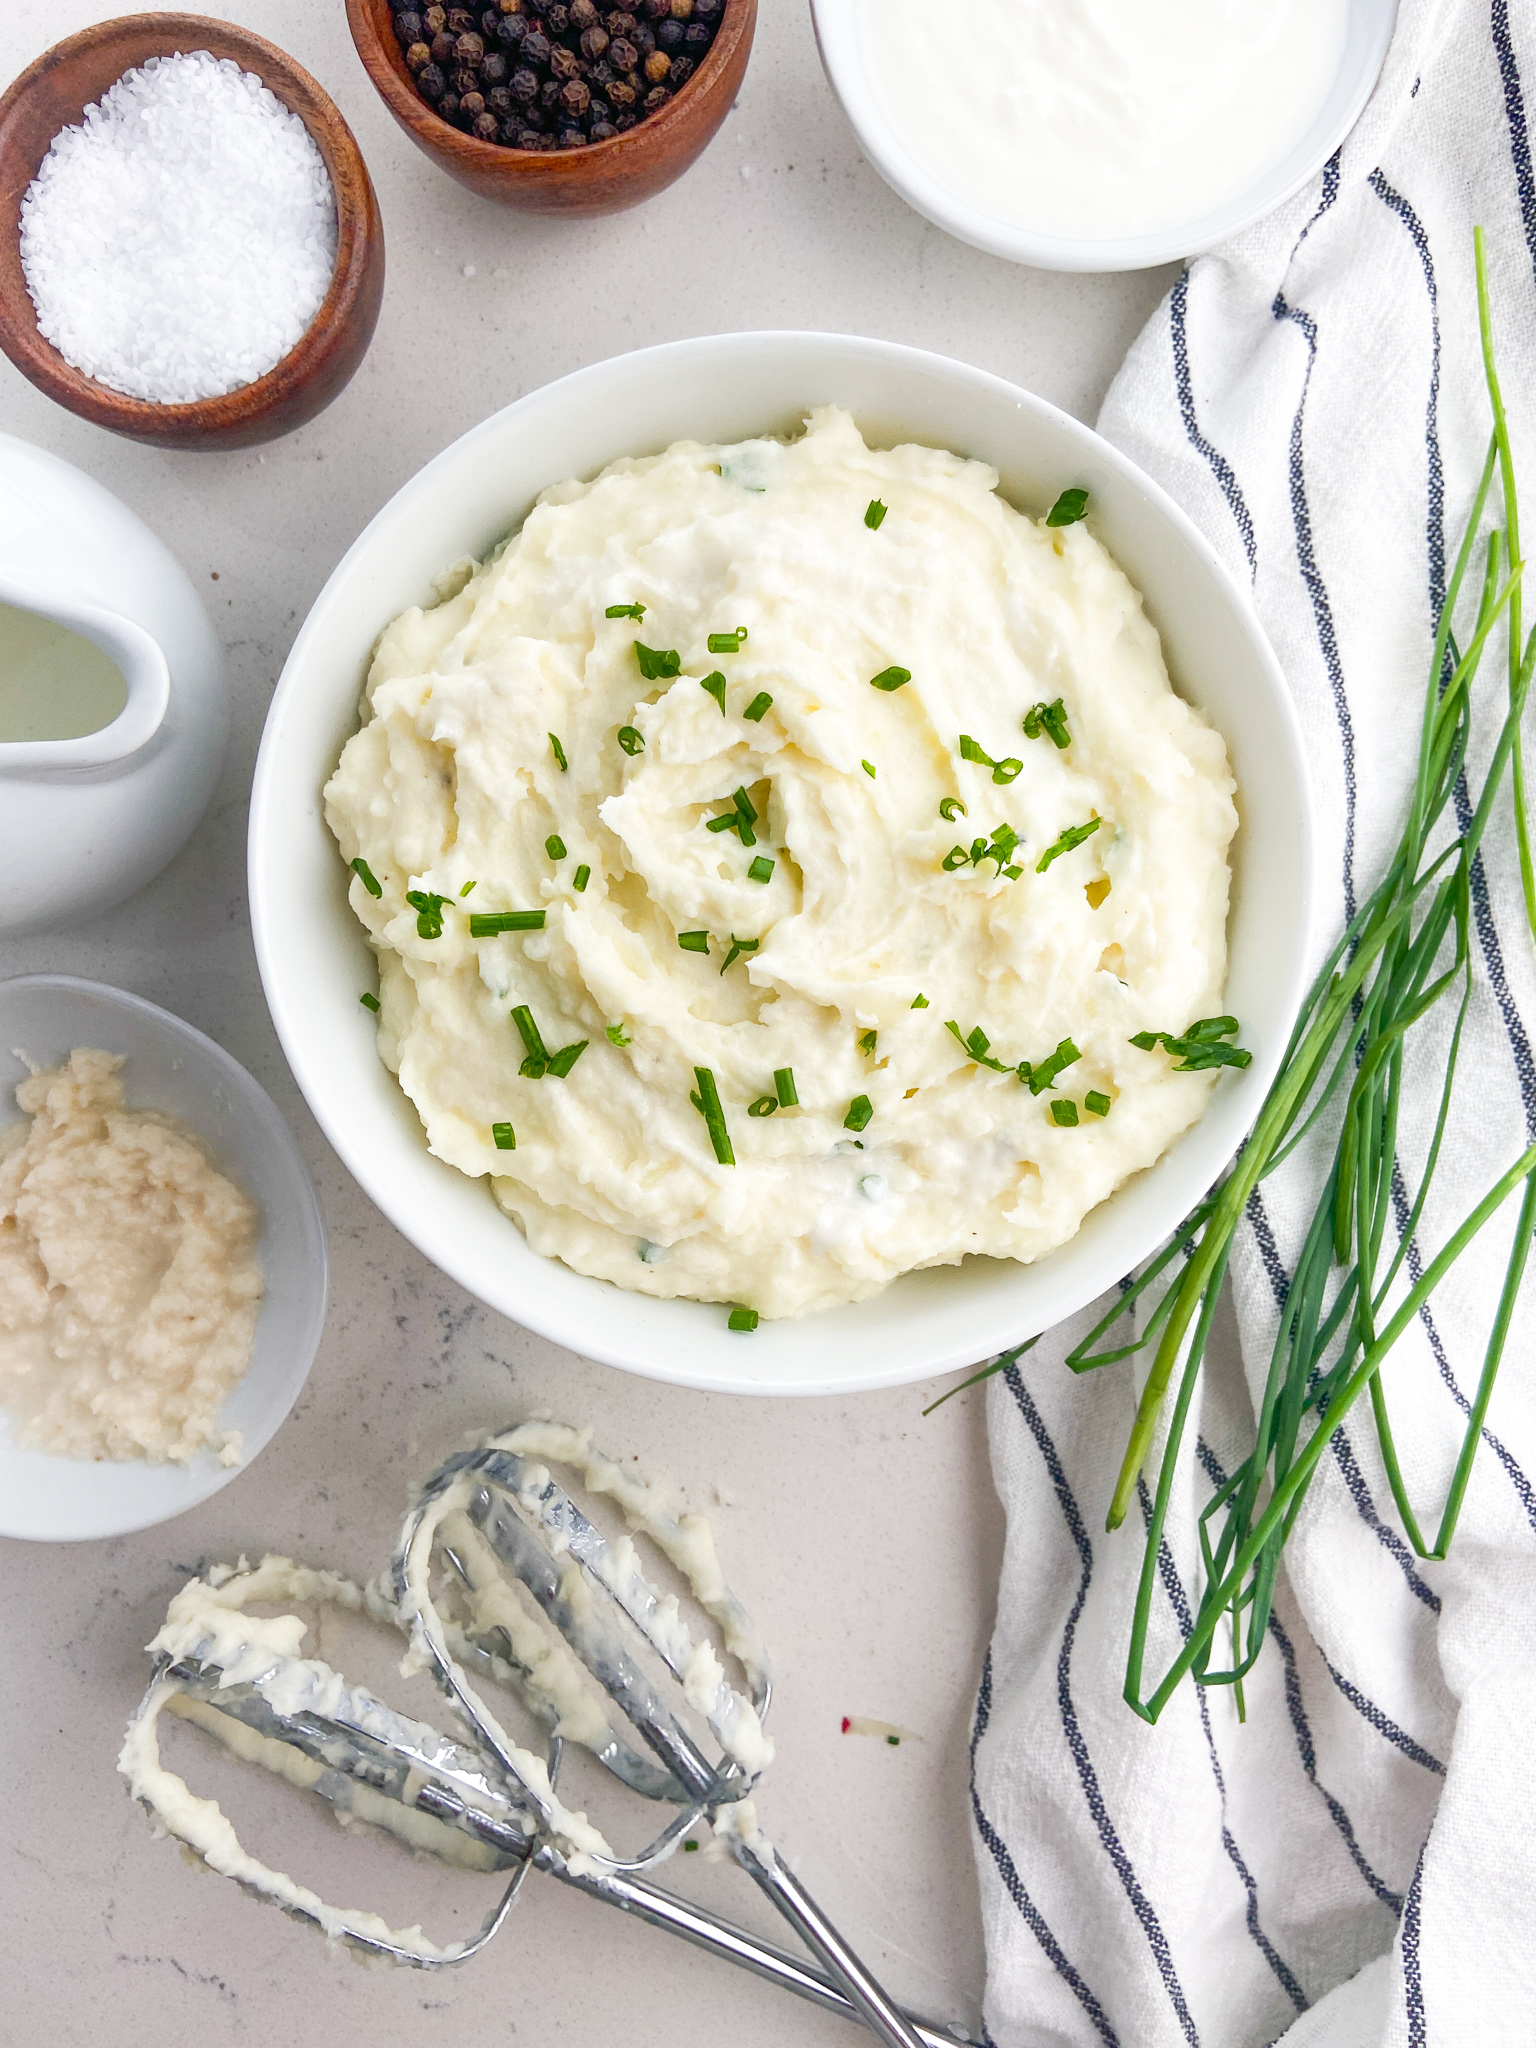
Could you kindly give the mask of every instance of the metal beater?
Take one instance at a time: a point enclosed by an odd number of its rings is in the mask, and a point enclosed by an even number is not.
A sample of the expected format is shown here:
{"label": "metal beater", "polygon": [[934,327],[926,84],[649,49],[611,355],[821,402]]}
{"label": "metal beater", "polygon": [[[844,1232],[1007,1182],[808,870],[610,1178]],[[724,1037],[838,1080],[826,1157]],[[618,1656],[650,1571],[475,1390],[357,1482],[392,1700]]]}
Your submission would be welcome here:
{"label": "metal beater", "polygon": [[[179,1593],[154,1644],[155,1674],[131,1725],[119,1766],[153,1816],[222,1872],[349,1945],[421,1969],[459,1964],[484,1946],[504,1923],[530,1870],[537,1869],[865,2026],[890,2048],[956,2048],[962,2037],[909,2016],[890,1999],[761,1833],[750,1794],[773,1749],[761,1729],[772,1689],[752,1625],[724,1583],[703,1525],[658,1506],[655,1489],[592,1449],[588,1436],[560,1425],[531,1423],[448,1459],[430,1479],[402,1525],[387,1585],[368,1588],[279,1559],[206,1574]],[[246,1854],[225,1818],[160,1764],[155,1726],[163,1708],[205,1728],[234,1752],[321,1796],[344,1818],[363,1821],[448,1864],[510,1874],[499,1900],[474,1937],[443,1947],[355,1910],[336,1909]],[[300,1652],[304,1626],[297,1616],[258,1619],[248,1607],[329,1599],[398,1626],[411,1638],[405,1669],[430,1669],[468,1740],[450,1739]],[[643,1880],[703,1818],[729,1856],[762,1888],[816,1959],[813,1964]],[[565,1741],[575,1739],[629,1791],[676,1810],[646,1849],[618,1856],[584,1814],[570,1812],[557,1790]],[[745,1692],[728,1683],[714,1643],[694,1637],[674,1597],[659,1593],[643,1572],[631,1537],[606,1538],[547,1469],[550,1461],[573,1467],[676,1565],[746,1680]],[[499,1723],[465,1668],[509,1686],[545,1732],[541,1751],[521,1746]],[[713,1758],[667,1703],[647,1672],[646,1645],[715,1737]],[[613,1729],[610,1702],[642,1746]]]}

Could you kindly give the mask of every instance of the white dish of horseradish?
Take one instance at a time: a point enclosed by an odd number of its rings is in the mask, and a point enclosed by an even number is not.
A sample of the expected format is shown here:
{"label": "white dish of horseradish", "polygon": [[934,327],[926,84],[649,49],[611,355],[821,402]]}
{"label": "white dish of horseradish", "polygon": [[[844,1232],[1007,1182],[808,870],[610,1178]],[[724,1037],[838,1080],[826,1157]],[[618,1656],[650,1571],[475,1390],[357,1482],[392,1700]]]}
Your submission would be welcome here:
{"label": "white dish of horseradish", "polygon": [[676,344],[582,372],[487,421],[404,488],[339,567],[299,637],[270,714],[253,793],[250,888],[267,997],[300,1085],[349,1166],[408,1237],[493,1307],[594,1357],[684,1383],[769,1393],[891,1384],[981,1358],[1081,1307],[1148,1253],[1229,1160],[1279,1063],[1299,988],[1310,896],[1306,787],[1289,701],[1246,602],[1168,501],[1089,431],[997,379],[899,347],[827,337],[761,335]]}
{"label": "white dish of horseradish", "polygon": [[1395,18],[1396,0],[1177,0],[981,0],[938,14],[925,0],[812,0],[817,37],[829,77],[873,165],[917,211],[966,242],[1007,258],[1048,269],[1104,271],[1151,266],[1205,250],[1274,209],[1315,175],[1355,124],[1379,74]]}

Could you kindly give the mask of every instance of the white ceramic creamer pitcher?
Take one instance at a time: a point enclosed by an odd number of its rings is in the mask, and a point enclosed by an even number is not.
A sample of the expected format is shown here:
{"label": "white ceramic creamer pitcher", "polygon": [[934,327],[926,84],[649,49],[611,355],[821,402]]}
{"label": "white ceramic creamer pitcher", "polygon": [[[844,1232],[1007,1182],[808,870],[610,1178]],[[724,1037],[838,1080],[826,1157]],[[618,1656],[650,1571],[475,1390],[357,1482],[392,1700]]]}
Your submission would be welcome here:
{"label": "white ceramic creamer pitcher", "polygon": [[229,724],[221,651],[208,616],[185,572],[151,530],[99,484],[69,463],[0,433],[0,606],[33,616],[41,633],[61,628],[98,650],[122,679],[107,723],[72,737],[0,737],[0,936],[53,928],[105,910],[143,885],[179,851],[200,818],[218,777]]}

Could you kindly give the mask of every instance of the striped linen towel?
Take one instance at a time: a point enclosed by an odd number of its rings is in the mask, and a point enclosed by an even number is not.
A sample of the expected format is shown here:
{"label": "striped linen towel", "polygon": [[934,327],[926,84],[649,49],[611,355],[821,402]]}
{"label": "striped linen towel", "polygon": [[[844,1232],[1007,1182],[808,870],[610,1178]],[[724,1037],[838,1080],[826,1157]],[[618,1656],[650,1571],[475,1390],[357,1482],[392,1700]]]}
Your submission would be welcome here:
{"label": "striped linen towel", "polygon": [[[1239,1724],[1230,1688],[1183,1689],[1153,1729],[1134,1718],[1120,1696],[1143,1527],[1102,1530],[1137,1391],[1129,1364],[1074,1378],[1060,1362],[1093,1317],[1051,1334],[988,1389],[991,1459],[1009,1523],[996,1629],[980,1688],[972,1742],[973,1814],[989,1962],[986,2019],[996,2048],[1227,2048],[1536,2043],[1536,1282],[1529,1275],[1454,1547],[1445,1564],[1420,1563],[1401,1536],[1365,1403],[1334,1438],[1294,1537],[1269,1639]],[[1536,8],[1525,0],[1403,0],[1387,67],[1357,130],[1310,188],[1274,216],[1191,265],[1126,358],[1099,426],[1188,508],[1253,597],[1295,695],[1313,771],[1319,824],[1320,957],[1382,871],[1402,827],[1436,610],[1488,441],[1471,260],[1473,223],[1486,227],[1505,394],[1536,528],[1536,178],[1527,112],[1536,100]],[[1476,989],[1459,1071],[1463,1117],[1411,1259],[1416,1268],[1536,1132],[1536,980],[1506,809],[1473,890]],[[1185,1627],[1199,1587],[1193,1514],[1249,1444],[1287,1270],[1321,1181],[1317,1155],[1298,1154],[1260,1188],[1235,1247],[1230,1320],[1191,1418],[1189,1496],[1169,1519],[1154,1625]],[[1416,1499],[1443,1499],[1514,1226],[1511,1202],[1389,1361],[1394,1425]],[[1444,1042],[1416,1052],[1420,1103],[1438,1088]],[[1421,1128],[1400,1149],[1410,1180],[1423,1156]],[[1483,670],[1481,705],[1504,689],[1498,662]]]}

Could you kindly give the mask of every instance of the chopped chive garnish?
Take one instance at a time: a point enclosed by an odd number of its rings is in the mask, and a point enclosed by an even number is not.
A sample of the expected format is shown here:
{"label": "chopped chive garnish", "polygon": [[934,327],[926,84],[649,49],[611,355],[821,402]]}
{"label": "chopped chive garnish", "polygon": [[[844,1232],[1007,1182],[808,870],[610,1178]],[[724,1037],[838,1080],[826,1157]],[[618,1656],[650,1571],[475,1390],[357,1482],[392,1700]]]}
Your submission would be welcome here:
{"label": "chopped chive garnish", "polygon": [[737,939],[733,933],[730,939],[730,947],[720,971],[722,976],[739,956],[757,950],[760,944],[759,939]]}
{"label": "chopped chive garnish", "polygon": [[919,993],[915,998],[909,1007],[913,1010],[928,1008],[929,1004],[928,998],[923,994]]}
{"label": "chopped chive garnish", "polygon": [[1221,1039],[1234,1036],[1240,1026],[1235,1018],[1223,1015],[1196,1021],[1181,1037],[1151,1030],[1136,1034],[1129,1041],[1142,1050],[1151,1050],[1159,1044],[1178,1061],[1175,1071],[1202,1071],[1222,1066],[1245,1068],[1250,1064],[1252,1055],[1246,1049],[1221,1043]]}
{"label": "chopped chive garnish", "polygon": [[1089,499],[1089,493],[1086,488],[1072,487],[1062,492],[1046,517],[1047,527],[1060,527],[1080,521],[1085,515]]}
{"label": "chopped chive garnish", "polygon": [[713,833],[717,833],[738,829],[739,820],[737,812],[729,811],[706,822],[706,829]]}
{"label": "chopped chive garnish", "polygon": [[470,880],[464,884],[459,893],[461,899],[466,898],[476,887],[478,883],[474,880]]}
{"label": "chopped chive garnish", "polygon": [[946,1026],[974,1061],[1001,1073],[1011,1070],[991,1055],[989,1038],[978,1024],[969,1034],[962,1033],[956,1021],[948,1019]]}
{"label": "chopped chive garnish", "polygon": [[366,992],[359,997],[360,1004],[374,1013],[379,1013],[381,1006],[379,1000],[375,995]]}
{"label": "chopped chive garnish", "polygon": [[440,895],[421,891],[407,891],[406,903],[417,912],[417,928],[419,936],[427,940],[435,940],[442,935],[442,915],[447,899]]}
{"label": "chopped chive garnish", "polygon": [[763,855],[757,855],[749,865],[748,878],[764,885],[770,881],[775,865],[775,860]]}
{"label": "chopped chive garnish", "polygon": [[955,872],[961,867],[970,863],[973,856],[965,847],[956,844],[940,863],[944,872]]}
{"label": "chopped chive garnish", "polygon": [[569,1044],[556,1053],[548,1062],[548,1072],[559,1078],[567,1077],[590,1041],[583,1040]]}
{"label": "chopped chive garnish", "polygon": [[1101,1118],[1107,1116],[1111,1107],[1111,1100],[1107,1094],[1097,1090],[1086,1092],[1083,1105],[1093,1115]]}
{"label": "chopped chive garnish", "polygon": [[696,1852],[699,1848],[699,1844],[697,1840],[691,1838],[685,1840],[683,1844],[683,1848],[685,1852]]}
{"label": "chopped chive garnish", "polygon": [[1059,697],[1051,703],[1037,702],[1025,715],[1022,727],[1025,737],[1033,739],[1046,735],[1060,751],[1067,749],[1071,742],[1063,699]]}
{"label": "chopped chive garnish", "polygon": [[860,1052],[867,1057],[875,1053],[878,1035],[878,1031],[872,1029],[859,1034],[857,1041]]}
{"label": "chopped chive garnish", "polygon": [[1049,1104],[1049,1112],[1053,1121],[1057,1126],[1065,1128],[1077,1127],[1079,1121],[1078,1110],[1075,1102],[1068,1098],[1056,1098]]}
{"label": "chopped chive garnish", "polygon": [[891,666],[870,679],[870,686],[878,690],[889,693],[898,690],[911,680],[911,671],[899,666]]}
{"label": "chopped chive garnish", "polygon": [[643,735],[633,726],[625,725],[618,729],[617,736],[620,746],[628,755],[633,756],[644,749],[645,743]]}
{"label": "chopped chive garnish", "polygon": [[541,909],[537,910],[485,913],[472,913],[469,920],[471,937],[479,938],[509,932],[540,930],[545,928],[547,912]]}
{"label": "chopped chive garnish", "polygon": [[706,929],[678,933],[678,942],[681,950],[707,955],[709,948],[709,935]]}
{"label": "chopped chive garnish", "polygon": [[739,786],[733,794],[733,801],[737,810],[750,823],[758,822],[758,814],[744,786]]}
{"label": "chopped chive garnish", "polygon": [[715,699],[722,715],[726,714],[726,679],[722,672],[717,670],[701,680],[701,688]]}
{"label": "chopped chive garnish", "polygon": [[1023,868],[1015,864],[1009,864],[1002,869],[1002,873],[1010,880],[1016,880],[1023,874]]}
{"label": "chopped chive garnish", "polygon": [[995,830],[990,842],[978,835],[968,850],[956,844],[940,864],[945,872],[954,872],[966,864],[978,866],[986,859],[995,860],[999,872],[1015,879],[1023,870],[1008,864],[1012,854],[1020,842],[1018,834],[1006,822]]}
{"label": "chopped chive garnish", "polygon": [[568,772],[568,761],[562,744],[558,736],[550,731],[548,735],[552,751],[562,772]]}
{"label": "chopped chive garnish", "polygon": [[1020,1081],[1029,1088],[1032,1095],[1038,1095],[1054,1085],[1058,1075],[1081,1058],[1081,1054],[1070,1038],[1064,1038],[1046,1060],[1034,1065],[1026,1060],[1019,1063],[1018,1074]]}
{"label": "chopped chive garnish", "polygon": [[549,1055],[528,1005],[519,1005],[512,1010],[512,1020],[520,1035],[527,1055],[519,1070],[526,1078],[541,1079],[549,1064]]}
{"label": "chopped chive garnish", "polygon": [[359,856],[351,861],[350,866],[362,881],[369,894],[376,898],[382,898],[382,886],[373,874],[369,865],[363,857]]}
{"label": "chopped chive garnish", "polygon": [[748,636],[747,629],[742,626],[731,631],[712,633],[707,638],[707,650],[712,653],[735,653],[740,651],[741,646]]}
{"label": "chopped chive garnish", "polygon": [[765,1095],[756,1099],[748,1106],[748,1116],[759,1119],[775,1114],[780,1105],[775,1095]]}
{"label": "chopped chive garnish", "polygon": [[642,676],[647,680],[676,678],[681,672],[681,659],[677,650],[657,650],[648,647],[636,639],[633,644],[637,660]]}
{"label": "chopped chive garnish", "polygon": [[1047,848],[1036,865],[1036,873],[1044,873],[1057,858],[1082,844],[1098,830],[1102,821],[1095,815],[1082,825],[1066,828],[1055,842]]}
{"label": "chopped chive garnish", "polygon": [[873,1109],[869,1098],[865,1094],[853,1097],[844,1119],[844,1127],[855,1132],[861,1131],[867,1127],[873,1116]]}
{"label": "chopped chive garnish", "polygon": [[578,893],[584,893],[591,878],[591,869],[589,864],[580,864],[573,875],[573,888]]}
{"label": "chopped chive garnish", "polygon": [[629,618],[638,623],[644,618],[646,607],[642,602],[634,602],[609,605],[604,612],[607,619]]}
{"label": "chopped chive garnish", "polygon": [[559,860],[566,857],[567,851],[565,844],[558,834],[552,834],[546,838],[545,845],[546,854],[553,860]]}
{"label": "chopped chive garnish", "polygon": [[728,1320],[728,1327],[731,1331],[747,1333],[755,1332],[759,1323],[759,1312],[748,1308],[738,1307],[731,1310]]}
{"label": "chopped chive garnish", "polygon": [[491,1129],[494,1146],[501,1151],[512,1151],[516,1149],[515,1130],[510,1122],[497,1122],[492,1124]]}
{"label": "chopped chive garnish", "polygon": [[777,1098],[781,1107],[791,1107],[798,1106],[798,1098],[792,1068],[775,1070],[774,1080]]}
{"label": "chopped chive garnish", "polygon": [[890,1734],[885,1737],[888,1746],[900,1746],[900,1737],[894,1734]]}
{"label": "chopped chive garnish", "polygon": [[632,1041],[622,1022],[615,1024],[610,1024],[605,1027],[605,1034],[611,1044],[619,1048],[627,1047]]}
{"label": "chopped chive garnish", "polygon": [[1005,785],[1011,783],[1022,771],[1022,760],[1012,757],[995,760],[984,751],[972,736],[963,733],[959,737],[959,745],[962,758],[973,763],[991,768],[993,783]]}
{"label": "chopped chive garnish", "polygon": [[864,523],[868,529],[877,530],[883,521],[888,508],[879,499],[871,499],[864,515]]}
{"label": "chopped chive garnish", "polygon": [[705,1121],[717,1161],[722,1165],[735,1166],[734,1154],[727,1129],[715,1079],[711,1070],[706,1067],[694,1068],[699,1093],[690,1097]]}
{"label": "chopped chive garnish", "polygon": [[741,715],[749,722],[760,722],[772,704],[773,700],[770,694],[765,691],[757,694]]}
{"label": "chopped chive garnish", "polygon": [[865,773],[872,779],[876,778],[876,768],[867,760],[862,760],[861,765]]}
{"label": "chopped chive garnish", "polygon": [[941,801],[939,808],[941,818],[948,822],[953,822],[956,816],[968,816],[967,808],[963,801],[955,795]]}

